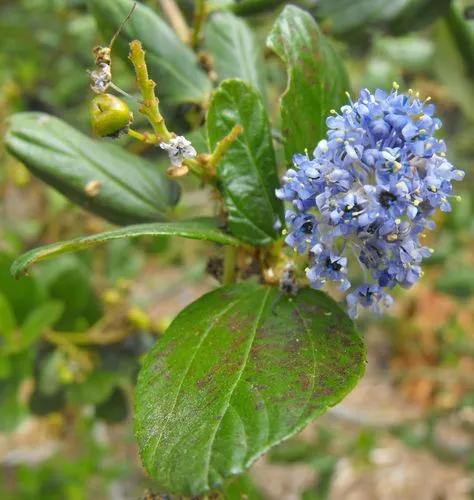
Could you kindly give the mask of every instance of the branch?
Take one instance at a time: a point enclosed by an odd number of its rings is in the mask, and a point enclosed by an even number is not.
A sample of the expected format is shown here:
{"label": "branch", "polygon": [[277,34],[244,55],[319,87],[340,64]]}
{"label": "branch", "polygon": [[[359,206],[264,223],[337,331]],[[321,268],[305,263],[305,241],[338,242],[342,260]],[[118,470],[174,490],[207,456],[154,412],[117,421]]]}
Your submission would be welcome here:
{"label": "branch", "polygon": [[164,13],[168,19],[174,30],[178,36],[184,43],[189,44],[191,40],[191,35],[190,30],[182,13],[179,7],[174,0],[159,0],[160,5]]}
{"label": "branch", "polygon": [[130,50],[129,57],[134,67],[138,86],[143,98],[142,104],[140,106],[139,111],[147,117],[153,128],[158,139],[161,141],[167,142],[173,138],[173,134],[167,129],[164,119],[159,110],[159,100],[155,93],[156,83],[152,80],[149,77],[145,59],[145,53],[139,40],[135,40],[130,43]]}

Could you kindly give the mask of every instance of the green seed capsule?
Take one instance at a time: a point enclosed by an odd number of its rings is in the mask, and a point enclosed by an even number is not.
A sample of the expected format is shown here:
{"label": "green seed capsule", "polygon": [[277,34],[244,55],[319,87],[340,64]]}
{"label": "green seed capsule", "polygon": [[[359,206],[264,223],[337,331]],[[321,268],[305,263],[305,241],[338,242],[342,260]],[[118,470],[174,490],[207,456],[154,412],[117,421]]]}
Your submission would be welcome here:
{"label": "green seed capsule", "polygon": [[133,115],[130,111],[128,105],[120,99],[110,94],[99,94],[93,98],[90,108],[91,120],[92,129],[96,135],[104,137],[117,135],[121,131],[129,126],[133,119]]}

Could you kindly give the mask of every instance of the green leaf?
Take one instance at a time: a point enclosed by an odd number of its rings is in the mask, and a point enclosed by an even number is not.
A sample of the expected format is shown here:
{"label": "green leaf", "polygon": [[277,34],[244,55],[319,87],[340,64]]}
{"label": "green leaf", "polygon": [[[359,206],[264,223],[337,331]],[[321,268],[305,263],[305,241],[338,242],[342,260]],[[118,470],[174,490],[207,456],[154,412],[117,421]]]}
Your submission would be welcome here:
{"label": "green leaf", "polygon": [[3,337],[6,339],[9,338],[14,331],[16,327],[16,320],[12,309],[6,297],[0,292],[0,338]]}
{"label": "green leaf", "polygon": [[[74,331],[81,330],[81,326],[94,324],[101,317],[101,307],[91,282],[91,272],[84,262],[74,255],[64,255],[53,262],[49,262],[39,268],[37,275],[47,292],[50,299],[61,301],[64,307],[62,316],[54,327],[58,330],[63,331]],[[131,255],[126,255],[127,259],[132,259]]]}
{"label": "green leaf", "polygon": [[389,19],[396,15],[407,2],[407,0],[320,0],[317,7],[317,15],[326,18],[330,21],[331,31],[335,33],[344,33],[354,31],[360,27],[368,26],[372,22],[378,22]]}
{"label": "green leaf", "polygon": [[205,47],[212,54],[215,68],[220,81],[230,78],[239,78],[260,91],[264,97],[266,93],[265,84],[264,63],[261,51],[256,43],[254,35],[245,22],[229,12],[215,13],[207,24],[205,30]]}
{"label": "green leaf", "polygon": [[61,412],[66,403],[64,388],[59,389],[58,391],[51,394],[45,394],[36,386],[28,401],[28,407],[32,414],[39,416],[44,416],[53,413]]}
{"label": "green leaf", "polygon": [[331,30],[335,33],[354,33],[359,29],[371,30],[375,24],[378,28],[385,25],[386,29],[395,34],[400,34],[416,30],[430,23],[439,16],[443,15],[449,8],[450,0],[320,0],[316,11],[317,15],[327,19]]}
{"label": "green leaf", "polygon": [[105,371],[96,371],[91,372],[85,380],[80,383],[72,384],[68,387],[68,401],[75,405],[98,404],[103,402],[110,397],[119,379],[116,373]]}
{"label": "green leaf", "polygon": [[8,433],[13,431],[25,416],[26,410],[19,397],[20,383],[22,381],[7,379],[5,380],[0,380],[0,432],[6,432]]}
{"label": "green leaf", "polygon": [[303,153],[307,149],[312,152],[318,142],[326,136],[326,119],[331,109],[339,108],[344,101],[344,93],[348,88],[347,75],[341,61],[328,40],[324,37],[310,14],[294,6],[288,5],[278,17],[266,43],[286,64],[288,75],[288,86],[281,99],[282,130],[285,140],[285,152],[287,161],[291,163],[294,153]]}
{"label": "green leaf", "polygon": [[416,31],[430,24],[439,17],[448,13],[453,0],[410,0],[405,2],[405,5],[399,11],[395,17],[390,20],[389,30],[396,35]]}
{"label": "green leaf", "polygon": [[459,270],[452,270],[443,274],[436,283],[436,288],[441,291],[448,294],[462,299],[466,299],[474,295],[474,267],[464,267]]}
{"label": "green leaf", "polygon": [[217,173],[220,185],[229,213],[229,224],[231,232],[240,239],[255,245],[263,245],[278,237],[274,222],[283,217],[283,207],[281,201],[276,198],[275,190],[279,185],[275,157],[267,115],[260,94],[242,81],[237,79],[224,81],[213,95],[207,118],[208,136],[211,149],[238,124],[243,127],[243,132],[230,147],[219,163]]}
{"label": "green leaf", "polygon": [[21,282],[15,281],[10,274],[10,269],[14,259],[8,254],[0,252],[0,291],[8,302],[15,315],[16,320],[16,324],[21,324],[31,311],[42,303],[45,299],[43,291],[38,284],[38,281],[33,277],[29,280],[25,280]]}
{"label": "green leaf", "polygon": [[[8,150],[23,162],[38,177],[55,188],[74,202],[114,223],[125,224],[163,220],[167,218],[171,205],[176,204],[179,196],[179,186],[171,181],[151,163],[127,152],[121,147],[101,141],[94,141],[59,119],[43,113],[20,113],[10,117],[10,126],[5,139]],[[93,181],[98,181],[100,185],[99,193],[94,196],[88,195],[85,188]]]}
{"label": "green leaf", "polygon": [[123,390],[119,388],[115,388],[107,400],[102,402],[97,405],[95,414],[97,418],[104,420],[109,423],[119,423],[126,419],[128,412],[128,401],[126,395]]}
{"label": "green leaf", "polygon": [[57,301],[51,301],[40,306],[30,313],[21,327],[21,347],[25,348],[32,344],[41,335],[55,324],[61,316],[63,309],[63,305]]}
{"label": "green leaf", "polygon": [[223,489],[223,500],[263,500],[264,498],[263,494],[257,488],[249,474],[245,474],[230,479]]}
{"label": "green leaf", "polygon": [[155,223],[135,225],[83,237],[79,237],[68,241],[59,242],[34,249],[22,255],[12,264],[11,271],[14,277],[19,277],[27,272],[29,267],[36,263],[61,254],[87,249],[111,240],[126,238],[136,238],[142,236],[179,236],[192,239],[205,240],[227,245],[239,246],[240,242],[235,238],[219,229],[217,220],[209,218],[198,218],[193,220],[172,222]]}
{"label": "green leaf", "polygon": [[428,68],[432,60],[434,53],[434,47],[432,42],[427,38],[417,35],[409,35],[402,37],[381,37],[375,41],[375,49],[382,59],[388,63],[393,63],[411,71],[422,71]]}
{"label": "green leaf", "polygon": [[474,75],[474,28],[463,17],[461,11],[453,6],[449,14],[445,19],[439,20],[435,28],[435,57],[433,63],[433,69],[440,81],[449,88],[449,97],[456,102],[470,120],[474,120],[474,89],[472,82]]}
{"label": "green leaf", "polygon": [[12,432],[27,414],[27,409],[20,395],[22,383],[27,377],[31,377],[32,369],[32,353],[27,351],[7,357],[12,369],[7,379],[0,379],[0,432]]}
{"label": "green leaf", "polygon": [[[138,2],[135,11],[123,28],[116,42],[116,50],[125,60],[128,55],[128,43],[136,38],[141,41],[147,53],[147,63],[151,77],[158,85],[160,99],[169,104],[187,102],[200,103],[206,100],[211,91],[211,84],[206,74],[199,66],[197,58],[193,51],[180,40],[172,29],[156,14],[150,8]],[[89,6],[105,39],[105,43],[109,43],[111,38],[128,14],[135,3],[131,0],[88,0]]]}
{"label": "green leaf", "polygon": [[364,345],[352,322],[333,300],[321,292],[305,289],[293,298],[283,295],[275,288],[246,283],[221,288],[202,297],[181,312],[145,359],[138,378],[136,393],[136,433],[143,462],[151,477],[167,492],[193,496],[220,486],[227,477],[240,473],[271,447],[293,435],[315,418],[340,401],[353,387],[364,371],[365,361]]}

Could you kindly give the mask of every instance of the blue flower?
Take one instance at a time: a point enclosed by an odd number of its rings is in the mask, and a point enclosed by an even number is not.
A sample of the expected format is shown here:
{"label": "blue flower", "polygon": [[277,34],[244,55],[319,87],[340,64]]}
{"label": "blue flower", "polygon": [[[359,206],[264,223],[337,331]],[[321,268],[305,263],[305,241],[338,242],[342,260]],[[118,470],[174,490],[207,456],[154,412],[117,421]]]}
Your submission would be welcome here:
{"label": "blue flower", "polygon": [[418,281],[422,274],[421,263],[432,251],[419,243],[422,232],[435,228],[431,218],[436,210],[449,211],[452,195],[452,181],[462,180],[464,173],[454,168],[446,159],[446,144],[435,136],[442,122],[434,116],[435,108],[428,100],[423,101],[410,90],[407,96],[398,92],[397,84],[390,93],[379,89],[373,94],[366,89],[362,90],[357,100],[349,103],[327,118],[327,137],[319,142],[311,157],[307,154],[296,154],[293,160],[294,168],[289,169],[283,179],[283,185],[277,192],[278,197],[291,203],[292,207],[285,216],[289,231],[285,241],[296,251],[309,257],[307,277],[312,287],[321,288],[328,282],[336,282],[342,291],[350,290],[351,284],[348,274],[348,264],[356,263],[362,268],[366,283],[348,293],[347,300],[350,314],[355,317],[360,305],[377,311],[393,302],[386,290],[396,286],[409,287]]}

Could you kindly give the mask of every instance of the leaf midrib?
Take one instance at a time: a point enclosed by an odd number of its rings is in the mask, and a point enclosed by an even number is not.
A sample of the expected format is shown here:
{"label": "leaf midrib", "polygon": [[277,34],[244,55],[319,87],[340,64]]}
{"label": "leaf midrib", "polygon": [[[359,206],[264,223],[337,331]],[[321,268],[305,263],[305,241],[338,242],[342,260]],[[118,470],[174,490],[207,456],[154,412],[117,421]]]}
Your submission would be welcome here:
{"label": "leaf midrib", "polygon": [[[162,431],[157,439],[151,455],[156,464],[157,460],[156,453],[167,428],[168,423],[176,407],[186,378],[193,363],[202,345],[210,332],[222,317],[226,313],[237,303],[242,299],[239,298],[232,302],[218,314],[215,317],[208,327],[203,333],[196,348],[189,361],[189,363],[186,367],[182,377],[178,386],[178,390],[170,411],[169,412],[162,427]],[[149,439],[152,439],[151,434]]]}
{"label": "leaf midrib", "polygon": [[[250,160],[249,162],[255,172],[256,171],[259,182],[263,189],[261,190],[264,194],[264,198],[270,214],[277,213],[279,216],[278,212],[273,205],[270,199],[266,184],[263,178],[262,173],[258,167],[257,157],[253,154],[247,139],[239,137],[236,142],[237,144],[241,144],[245,154]],[[272,239],[274,238],[274,232],[267,232],[267,230],[261,227],[255,222],[251,216],[248,216],[246,211],[238,206],[233,195],[231,197],[236,207],[242,215],[261,231]],[[238,111],[239,121],[242,124],[242,118],[239,107],[239,104],[230,93],[230,92],[226,90],[227,97]],[[265,130],[266,122],[264,117],[262,120],[262,127],[263,135],[267,140],[270,150],[274,161],[274,151],[271,142],[266,137]],[[246,138],[246,132],[244,131],[244,135]]]}
{"label": "leaf midrib", "polygon": [[[82,160],[98,170],[103,175],[118,186],[141,201],[155,212],[160,211],[166,212],[166,205],[162,205],[158,200],[158,205],[153,204],[150,200],[141,196],[141,193],[132,188],[129,184],[123,182],[108,171],[102,168],[97,161],[83,153],[81,149],[77,149],[74,145],[65,138],[61,138],[70,151],[65,151],[57,150],[54,146],[44,143],[40,137],[29,136],[25,130],[16,130],[12,129],[10,132],[12,136],[28,144],[32,144],[43,149],[48,150],[67,157],[71,161]],[[101,145],[91,142],[95,149]],[[86,137],[86,139],[93,140]]]}

